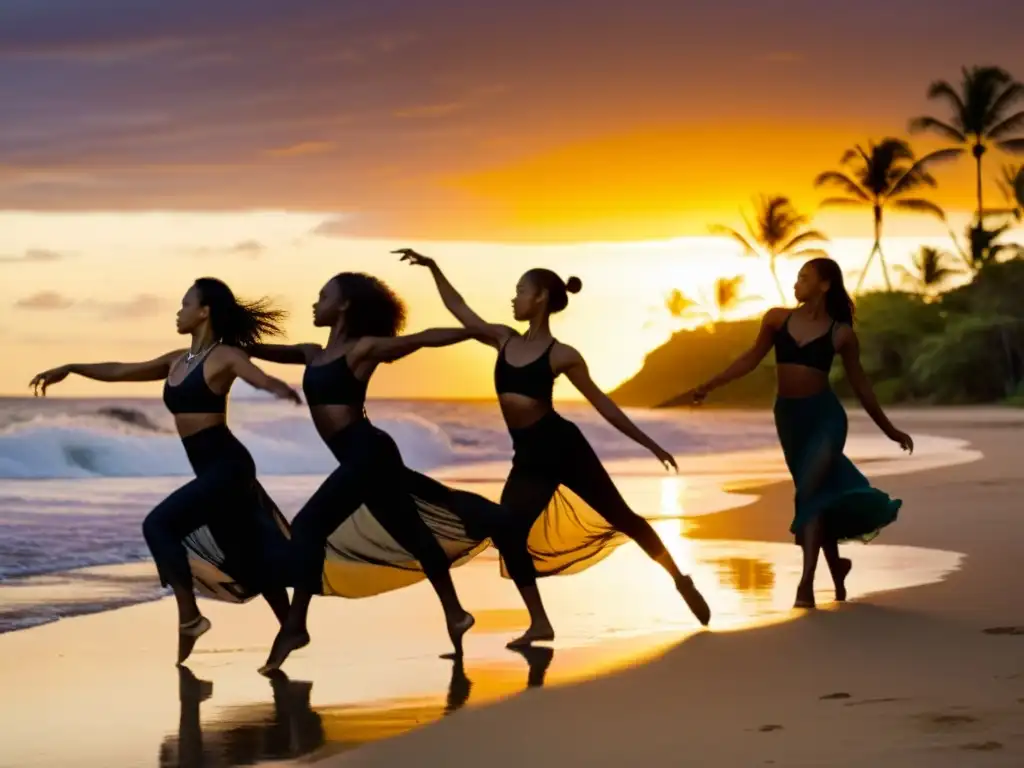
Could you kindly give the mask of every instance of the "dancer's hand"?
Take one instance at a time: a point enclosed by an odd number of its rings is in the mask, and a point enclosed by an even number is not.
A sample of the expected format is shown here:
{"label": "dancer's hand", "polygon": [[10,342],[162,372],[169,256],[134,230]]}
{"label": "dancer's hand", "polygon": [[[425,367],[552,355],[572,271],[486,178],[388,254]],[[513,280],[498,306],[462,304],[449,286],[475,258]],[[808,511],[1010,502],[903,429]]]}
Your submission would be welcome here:
{"label": "dancer's hand", "polygon": [[673,455],[657,445],[652,448],[652,452],[659,460],[667,470],[670,469],[678,473],[678,466]]}
{"label": "dancer's hand", "polygon": [[689,404],[690,405],[699,406],[703,404],[708,394],[707,390],[700,386],[698,386],[673,399],[673,402]]}
{"label": "dancer's hand", "polygon": [[393,254],[401,254],[400,261],[406,261],[411,265],[424,266],[428,268],[433,268],[437,263],[431,258],[423,255],[410,248],[403,248],[392,251]]}
{"label": "dancer's hand", "polygon": [[914,443],[911,436],[897,429],[893,428],[891,432],[887,434],[889,438],[900,445],[901,449],[912,455],[914,448]]}
{"label": "dancer's hand", "polygon": [[301,396],[297,391],[283,381],[274,379],[271,391],[278,399],[288,400],[298,405],[302,405],[303,403]]}
{"label": "dancer's hand", "polygon": [[48,386],[61,382],[69,375],[70,371],[68,366],[61,366],[43,372],[36,375],[31,381],[29,386],[33,390],[34,396],[46,396],[46,391]]}

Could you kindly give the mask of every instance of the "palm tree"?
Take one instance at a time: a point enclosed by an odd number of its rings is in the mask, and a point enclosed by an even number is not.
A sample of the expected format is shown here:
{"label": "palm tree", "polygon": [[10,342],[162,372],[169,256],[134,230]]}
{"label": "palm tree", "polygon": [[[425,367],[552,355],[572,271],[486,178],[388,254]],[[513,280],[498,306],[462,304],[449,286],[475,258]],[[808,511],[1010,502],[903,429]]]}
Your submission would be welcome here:
{"label": "palm tree", "polygon": [[945,221],[945,214],[939,206],[925,199],[907,196],[922,187],[936,187],[936,182],[926,169],[929,164],[954,157],[958,154],[959,150],[941,150],[917,160],[909,145],[902,140],[889,137],[878,143],[870,142],[867,148],[857,145],[842,156],[840,162],[848,171],[828,171],[821,174],[814,180],[817,187],[833,187],[845,192],[844,196],[825,198],[821,206],[870,206],[874,217],[874,245],[855,288],[858,292],[876,254],[881,263],[887,291],[892,289],[888,268],[881,247],[883,212],[888,208],[933,215]]}
{"label": "palm tree", "polygon": [[787,197],[778,195],[768,197],[763,195],[754,201],[755,217],[753,223],[743,216],[747,235],[722,225],[711,225],[710,231],[730,237],[741,245],[744,255],[765,259],[783,304],[787,304],[787,297],[779,281],[776,266],[778,258],[803,258],[828,255],[821,248],[802,248],[806,243],[827,242],[828,238],[819,231],[806,228],[810,218],[799,213]]}
{"label": "palm tree", "polygon": [[928,296],[932,296],[939,291],[945,282],[955,275],[961,273],[960,269],[947,265],[948,261],[952,257],[948,252],[932,247],[922,246],[918,253],[912,259],[912,271],[898,265],[895,269],[902,275],[904,283],[910,285],[915,292]]}
{"label": "palm tree", "polygon": [[704,318],[707,326],[712,326],[716,323],[723,322],[728,314],[744,304],[752,301],[759,300],[759,296],[747,295],[743,293],[744,276],[738,275],[733,277],[716,279],[712,287],[712,292],[709,297],[703,290],[699,291],[699,299],[693,299],[675,288],[666,296],[664,305],[665,309],[673,319],[680,320],[691,318]]}
{"label": "palm tree", "polygon": [[1010,225],[1004,224],[991,230],[986,229],[982,226],[977,224],[970,224],[965,231],[967,246],[966,250],[954,237],[954,243],[962,260],[971,271],[976,274],[989,264],[997,263],[1005,258],[1024,258],[1024,246],[1014,243],[1006,243],[998,242],[1001,237],[1010,230]]}
{"label": "palm tree", "polygon": [[976,163],[977,224],[982,225],[984,215],[982,185],[982,159],[990,143],[1009,153],[1024,153],[1024,136],[1014,136],[1024,131],[1024,110],[1012,112],[1013,105],[1024,97],[1024,84],[1015,81],[1009,73],[997,66],[962,68],[962,79],[959,91],[946,81],[934,81],[928,89],[928,98],[943,101],[951,108],[951,118],[947,122],[928,116],[916,118],[909,123],[911,132],[930,131],[957,143],[956,152],[961,155],[969,147]]}

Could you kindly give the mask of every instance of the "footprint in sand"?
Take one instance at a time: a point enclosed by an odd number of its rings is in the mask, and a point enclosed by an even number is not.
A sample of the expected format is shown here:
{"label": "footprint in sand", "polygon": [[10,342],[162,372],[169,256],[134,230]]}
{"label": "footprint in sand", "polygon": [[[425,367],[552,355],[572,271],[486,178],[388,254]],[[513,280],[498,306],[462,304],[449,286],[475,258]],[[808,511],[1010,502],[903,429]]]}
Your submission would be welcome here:
{"label": "footprint in sand", "polygon": [[834,700],[847,699],[851,698],[851,694],[844,692],[836,692],[834,693],[827,694],[819,697],[820,700]]}
{"label": "footprint in sand", "polygon": [[907,700],[905,698],[897,697],[887,697],[883,698],[873,698],[847,703],[845,706],[849,707],[878,704],[898,702]]}
{"label": "footprint in sand", "polygon": [[1024,626],[1005,626],[1001,627],[993,627],[982,630],[984,634],[993,635],[1011,635],[1024,636]]}
{"label": "footprint in sand", "polygon": [[927,726],[940,731],[951,731],[962,727],[971,725],[978,722],[977,718],[969,715],[942,713],[923,713],[915,716]]}
{"label": "footprint in sand", "polygon": [[999,742],[995,741],[987,741],[985,742],[977,742],[964,744],[959,747],[959,749],[967,751],[977,751],[984,752],[995,751],[1003,749],[1003,745]]}

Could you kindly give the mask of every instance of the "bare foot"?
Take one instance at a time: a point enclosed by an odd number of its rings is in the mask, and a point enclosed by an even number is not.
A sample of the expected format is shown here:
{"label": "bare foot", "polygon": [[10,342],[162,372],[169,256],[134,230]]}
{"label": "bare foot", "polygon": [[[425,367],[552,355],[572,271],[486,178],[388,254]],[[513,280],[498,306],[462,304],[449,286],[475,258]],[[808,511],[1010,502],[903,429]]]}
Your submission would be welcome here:
{"label": "bare foot", "polygon": [[846,579],[852,569],[852,561],[847,558],[840,558],[839,563],[839,572],[836,576],[835,581],[835,599],[839,602],[844,602],[847,597],[847,592],[845,584]]}
{"label": "bare foot", "polygon": [[794,604],[794,608],[801,609],[812,609],[816,608],[813,587],[806,587],[803,585],[799,585],[796,594],[796,598]]}
{"label": "bare foot", "polygon": [[555,636],[554,630],[548,622],[541,623],[533,623],[523,635],[507,643],[506,647],[513,650],[528,647],[534,642],[553,641]]}
{"label": "bare foot", "polygon": [[705,600],[698,590],[689,576],[684,576],[676,581],[676,585],[677,589],[684,599],[691,610],[702,626],[708,626],[711,616],[710,609]]}
{"label": "bare foot", "polygon": [[258,670],[260,674],[267,675],[278,670],[292,652],[308,645],[310,641],[309,633],[304,629],[297,631],[283,628],[276,636],[266,663]]}
{"label": "bare foot", "polygon": [[197,640],[211,628],[211,622],[200,614],[197,618],[184,624],[179,625],[179,635],[177,664],[180,665],[184,663],[190,655],[195,645]]}
{"label": "bare foot", "polygon": [[450,654],[445,654],[441,657],[451,659],[462,657],[463,652],[463,636],[475,625],[475,618],[468,612],[464,612],[463,617],[457,621],[448,623],[448,633],[453,645],[454,651]]}

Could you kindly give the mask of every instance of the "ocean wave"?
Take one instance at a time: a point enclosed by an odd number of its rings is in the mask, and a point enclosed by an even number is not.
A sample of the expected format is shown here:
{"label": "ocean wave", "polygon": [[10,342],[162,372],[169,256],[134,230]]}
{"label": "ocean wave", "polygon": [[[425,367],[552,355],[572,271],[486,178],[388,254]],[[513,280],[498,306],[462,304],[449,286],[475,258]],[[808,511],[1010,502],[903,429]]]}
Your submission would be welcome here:
{"label": "ocean wave", "polygon": [[[172,421],[159,401],[27,401],[0,408],[0,479],[52,479],[184,476],[192,473]],[[421,471],[464,464],[507,460],[511,454],[511,442],[496,405],[376,401],[369,404],[371,420],[395,439],[408,466]],[[307,410],[282,402],[240,398],[232,402],[229,421],[232,430],[252,453],[260,475],[327,475],[337,464],[316,433]],[[708,418],[659,412],[642,412],[635,416],[642,428],[674,454],[727,451],[766,444],[774,438],[768,418]],[[599,455],[608,458],[641,455],[645,452],[588,408],[568,405],[566,414],[579,424]]]}

